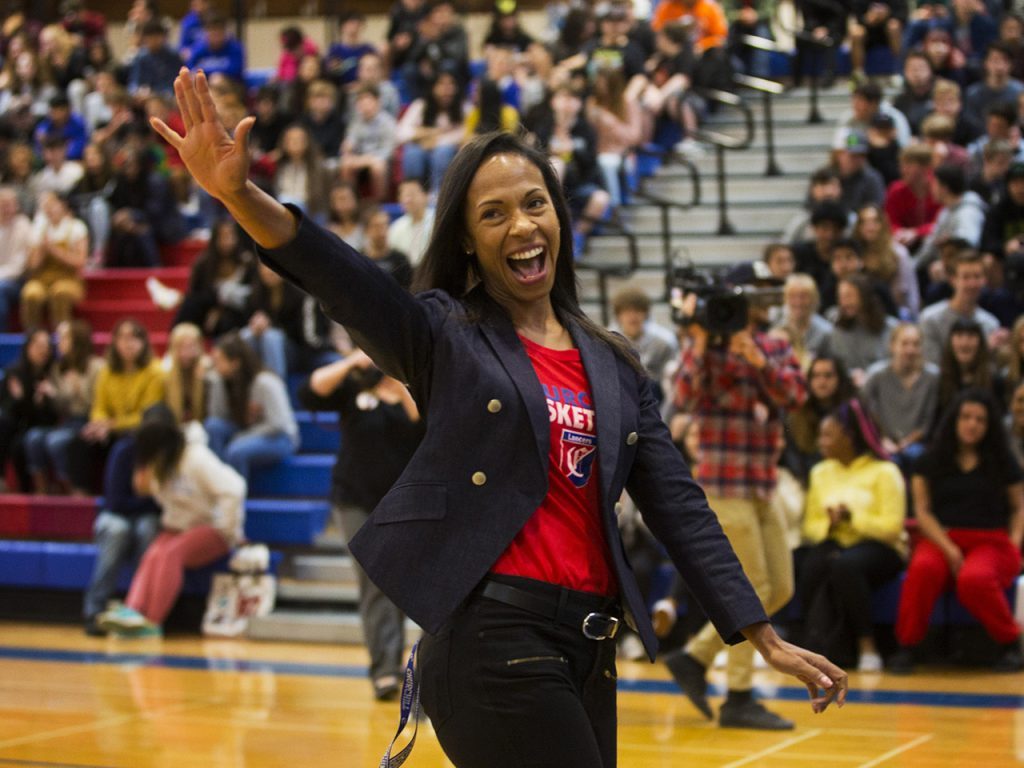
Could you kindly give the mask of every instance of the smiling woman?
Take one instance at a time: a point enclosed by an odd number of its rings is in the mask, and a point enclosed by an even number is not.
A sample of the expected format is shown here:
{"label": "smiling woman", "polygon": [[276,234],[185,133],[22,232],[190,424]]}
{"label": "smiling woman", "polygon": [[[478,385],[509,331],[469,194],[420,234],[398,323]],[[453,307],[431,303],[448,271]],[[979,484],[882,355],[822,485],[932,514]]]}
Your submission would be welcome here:
{"label": "smiling woman", "polygon": [[451,163],[440,188],[435,225],[413,295],[403,290],[371,260],[247,181],[249,117],[229,137],[219,120],[204,76],[183,70],[174,85],[186,132],[182,137],[158,120],[152,126],[174,146],[199,184],[224,205],[261,247],[264,263],[316,297],[382,370],[407,385],[426,422],[425,436],[401,476],[348,546],[373,582],[425,630],[417,673],[423,704],[444,751],[458,768],[553,766],[608,768],[616,764],[615,637],[622,619],[635,624],[652,659],[657,642],[616,525],[619,498],[626,488],[706,612],[729,643],[749,639],[773,667],[797,677],[808,687],[814,712],[846,699],[847,675],[829,661],[778,638],[718,523],[670,439],[653,387],[622,339],[597,326],[581,312],[576,293],[568,208],[548,159],[511,135],[487,134],[470,141]]}

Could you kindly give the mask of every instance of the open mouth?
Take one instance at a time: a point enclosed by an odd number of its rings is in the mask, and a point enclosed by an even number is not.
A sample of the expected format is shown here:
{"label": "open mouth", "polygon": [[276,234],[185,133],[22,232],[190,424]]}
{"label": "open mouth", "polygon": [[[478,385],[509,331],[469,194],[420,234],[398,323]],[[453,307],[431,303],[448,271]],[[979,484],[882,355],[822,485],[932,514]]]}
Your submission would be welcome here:
{"label": "open mouth", "polygon": [[538,246],[531,249],[519,252],[506,259],[511,269],[521,281],[531,282],[542,278],[546,272],[546,249],[542,246]]}

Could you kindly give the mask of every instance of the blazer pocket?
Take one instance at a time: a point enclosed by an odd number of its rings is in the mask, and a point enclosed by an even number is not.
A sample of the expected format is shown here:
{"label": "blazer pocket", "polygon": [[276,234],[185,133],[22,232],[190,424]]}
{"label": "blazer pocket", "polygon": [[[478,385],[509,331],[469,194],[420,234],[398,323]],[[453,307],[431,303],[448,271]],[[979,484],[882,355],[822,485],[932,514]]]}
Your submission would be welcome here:
{"label": "blazer pocket", "polygon": [[413,483],[395,486],[384,498],[372,515],[373,522],[378,525],[415,521],[441,520],[445,517],[447,510],[447,486],[443,483]]}

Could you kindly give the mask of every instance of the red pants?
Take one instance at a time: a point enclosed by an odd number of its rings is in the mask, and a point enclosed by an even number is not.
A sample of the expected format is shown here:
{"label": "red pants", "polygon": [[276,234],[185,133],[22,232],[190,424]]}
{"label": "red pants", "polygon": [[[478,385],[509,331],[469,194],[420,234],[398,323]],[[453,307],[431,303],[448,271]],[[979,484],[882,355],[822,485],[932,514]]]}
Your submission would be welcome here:
{"label": "red pants", "polygon": [[964,554],[964,562],[955,579],[941,550],[929,540],[920,541],[913,552],[901,593],[896,628],[897,639],[902,646],[916,646],[924,639],[934,604],[943,592],[954,586],[960,603],[980,622],[995,641],[1004,644],[1017,640],[1022,632],[1014,620],[1005,592],[1021,571],[1021,553],[1013,547],[1005,530],[950,529],[947,533]]}
{"label": "red pants", "polygon": [[185,569],[202,567],[224,556],[229,550],[229,546],[221,533],[209,526],[201,526],[182,532],[162,531],[146,551],[132,581],[125,605],[138,611],[155,624],[162,625],[173,607],[183,585]]}

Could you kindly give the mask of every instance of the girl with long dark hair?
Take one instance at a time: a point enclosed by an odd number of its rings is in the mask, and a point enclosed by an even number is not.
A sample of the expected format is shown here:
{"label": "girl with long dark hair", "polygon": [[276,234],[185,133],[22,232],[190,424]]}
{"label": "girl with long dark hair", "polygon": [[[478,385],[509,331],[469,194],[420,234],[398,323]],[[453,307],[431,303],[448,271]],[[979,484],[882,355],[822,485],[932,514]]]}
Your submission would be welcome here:
{"label": "girl with long dark hair", "polygon": [[843,363],[839,358],[827,355],[819,355],[811,363],[807,370],[808,396],[804,403],[788,415],[786,422],[786,444],[779,464],[789,470],[802,486],[806,487],[811,469],[821,458],[818,447],[818,435],[821,422],[841,403],[853,397],[856,391]]}
{"label": "girl with long dark hair", "polygon": [[613,767],[616,761],[614,640],[621,619],[630,614],[652,658],[657,642],[615,523],[616,501],[626,487],[719,631],[729,640],[750,639],[772,665],[807,684],[816,711],[845,696],[846,675],[831,663],[778,638],[696,483],[672,443],[651,384],[623,339],[596,325],[580,309],[574,274],[570,217],[557,177],[544,155],[508,133],[474,138],[454,159],[439,190],[434,232],[418,273],[419,295],[408,293],[372,262],[248,183],[247,118],[232,139],[218,119],[205,77],[185,72],[175,81],[187,131],[183,137],[156,121],[154,128],[177,148],[200,185],[224,204],[261,246],[266,263],[316,296],[386,374],[407,383],[426,423],[424,438],[405,470],[348,547],[374,583],[427,632],[419,647],[417,679],[425,710],[448,757],[460,768],[561,764]]}
{"label": "girl with long dark hair", "polygon": [[943,350],[940,364],[938,402],[935,417],[936,423],[959,393],[967,388],[981,389],[993,395],[997,402],[1002,402],[1002,380],[995,373],[987,340],[981,326],[973,320],[960,318],[954,322]]}
{"label": "girl with long dark hair", "polygon": [[211,356],[214,372],[209,395],[208,416],[205,423],[211,449],[248,481],[252,468],[273,464],[296,452],[298,445],[298,429],[284,382],[279,377],[263,368],[251,346],[237,333],[231,332],[217,342]]}
{"label": "girl with long dark hair", "polygon": [[1024,534],[1024,477],[1008,446],[993,397],[988,391],[972,388],[959,393],[944,414],[928,451],[919,461],[911,480],[915,513],[923,538],[915,547],[904,582],[897,615],[896,636],[902,649],[888,662],[892,672],[911,672],[917,648],[924,639],[935,600],[952,584],[960,601],[1002,648],[995,667],[997,671],[1018,671],[1024,668],[1020,647],[1021,628],[1015,621],[1004,592],[1021,572],[1021,547]]}
{"label": "girl with long dark hair", "polygon": [[58,420],[52,385],[49,380],[53,351],[49,333],[44,329],[35,329],[27,333],[18,359],[4,370],[0,382],[0,483],[9,458],[13,465],[21,490],[27,491],[31,484],[26,465],[26,438],[30,428],[51,427]]}
{"label": "girl with long dark hair", "polygon": [[447,71],[441,71],[422,99],[415,100],[404,113],[396,129],[396,139],[402,146],[402,174],[405,179],[416,178],[421,180],[432,192],[436,193],[447,168],[456,154],[465,134],[465,111],[463,87],[456,75]]}

